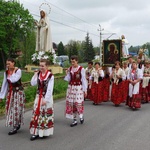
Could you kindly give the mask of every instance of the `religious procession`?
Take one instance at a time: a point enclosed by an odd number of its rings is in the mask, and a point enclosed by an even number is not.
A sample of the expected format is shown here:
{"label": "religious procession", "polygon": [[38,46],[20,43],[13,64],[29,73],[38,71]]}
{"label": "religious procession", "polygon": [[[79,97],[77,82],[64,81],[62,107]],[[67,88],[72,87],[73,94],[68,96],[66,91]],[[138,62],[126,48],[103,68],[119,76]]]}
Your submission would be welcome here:
{"label": "religious procession", "polygon": [[[84,103],[89,99],[93,105],[97,107],[102,103],[111,102],[117,107],[122,103],[134,110],[141,108],[142,104],[150,102],[150,59],[141,55],[135,58],[129,55],[128,49],[126,45],[126,40],[124,35],[122,35],[122,39],[112,40],[103,40],[103,57],[101,61],[92,62],[92,60],[86,63],[89,67],[85,68],[78,64],[79,60],[77,55],[71,55],[70,60],[71,66],[66,69],[66,73],[64,80],[68,82],[68,86],[66,94],[65,117],[72,120],[70,127],[74,127],[77,126],[78,122],[82,125],[85,121],[84,114]],[[53,99],[54,77],[53,72],[49,68],[49,62],[45,56],[39,60],[39,69],[35,70],[30,82],[32,86],[37,86],[31,119],[29,127],[30,135],[31,135],[30,140],[32,141],[38,138],[47,137],[54,134],[54,104]],[[15,65],[15,60],[9,57],[6,61],[6,70],[4,73],[4,77],[0,93],[0,101],[6,97],[6,126],[13,128],[8,133],[8,135],[15,135],[24,123],[24,117],[26,96],[25,95],[21,80],[22,76],[22,70]],[[47,12],[40,8],[40,20],[35,22],[37,28],[36,41],[36,52],[51,52],[55,58],[55,54],[52,45],[50,25]]]}
{"label": "religious procession", "polygon": [[111,101],[116,107],[120,105],[121,103],[125,103],[126,106],[128,106],[134,110],[135,109],[141,108],[141,103],[148,103],[150,100],[150,62],[149,57],[148,57],[144,54],[143,49],[139,49],[139,54],[135,57],[130,56],[129,54],[128,47],[128,43],[124,35],[121,36],[122,40],[107,40],[103,41],[103,65],[102,67],[98,61],[94,65],[92,61],[88,63],[88,67],[86,69],[86,76],[88,83],[88,92],[87,99],[89,99],[93,101],[93,105],[97,105],[103,102]]}
{"label": "religious procession", "polygon": [[129,57],[127,61],[122,62],[122,64],[118,61],[115,62],[113,67],[109,67],[105,70],[101,67],[99,62],[97,62],[93,64],[93,62],[89,62],[87,67],[86,70],[86,76],[88,83],[88,94],[86,98],[91,100],[92,102],[93,100],[93,105],[97,105],[102,103],[103,102],[111,101],[116,107],[123,103],[133,109],[141,108],[141,103],[148,103],[150,100],[150,73],[149,75],[150,67],[150,61],[145,61],[143,65],[141,62],[141,59],[137,58],[139,59],[136,61],[131,57]]}

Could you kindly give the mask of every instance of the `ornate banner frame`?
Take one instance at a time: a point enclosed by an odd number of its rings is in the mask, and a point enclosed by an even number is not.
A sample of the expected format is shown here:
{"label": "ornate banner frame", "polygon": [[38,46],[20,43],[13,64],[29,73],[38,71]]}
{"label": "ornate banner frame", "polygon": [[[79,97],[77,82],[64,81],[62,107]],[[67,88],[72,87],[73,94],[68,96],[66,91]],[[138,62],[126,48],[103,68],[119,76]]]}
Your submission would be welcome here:
{"label": "ornate banner frame", "polygon": [[103,66],[113,66],[115,62],[116,61],[120,61],[121,63],[122,51],[122,40],[118,40],[118,39],[116,40],[103,40]]}

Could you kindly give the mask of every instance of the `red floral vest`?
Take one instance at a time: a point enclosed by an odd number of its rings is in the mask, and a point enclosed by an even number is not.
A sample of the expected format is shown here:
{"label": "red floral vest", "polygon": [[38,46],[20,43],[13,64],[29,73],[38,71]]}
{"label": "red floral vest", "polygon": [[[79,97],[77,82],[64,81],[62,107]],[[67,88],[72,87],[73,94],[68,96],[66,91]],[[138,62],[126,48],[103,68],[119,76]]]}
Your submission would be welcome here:
{"label": "red floral vest", "polygon": [[75,71],[73,75],[71,72],[72,67],[69,68],[70,72],[71,79],[69,83],[71,85],[81,85],[82,83],[81,79],[82,75],[81,77],[81,71],[82,67],[80,66],[78,70],[76,72]]}

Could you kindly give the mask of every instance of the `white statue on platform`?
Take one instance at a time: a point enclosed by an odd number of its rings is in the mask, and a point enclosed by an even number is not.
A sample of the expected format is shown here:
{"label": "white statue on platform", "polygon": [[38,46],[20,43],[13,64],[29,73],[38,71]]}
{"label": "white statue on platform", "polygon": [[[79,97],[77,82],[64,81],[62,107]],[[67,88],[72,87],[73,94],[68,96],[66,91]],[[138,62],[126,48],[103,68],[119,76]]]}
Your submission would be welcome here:
{"label": "white statue on platform", "polygon": [[138,53],[138,57],[143,61],[145,61],[149,60],[149,53],[148,49],[146,49],[140,48]]}
{"label": "white statue on platform", "polygon": [[39,22],[36,22],[37,29],[36,44],[36,51],[53,52],[51,53],[55,52],[53,50],[52,41],[51,34],[50,23],[48,15],[48,14],[49,13],[44,10],[40,9],[40,18]]}
{"label": "white statue on platform", "polygon": [[122,42],[122,54],[124,58],[127,58],[129,54],[128,47],[129,41],[128,43],[127,38],[126,40],[124,35],[121,36]]}

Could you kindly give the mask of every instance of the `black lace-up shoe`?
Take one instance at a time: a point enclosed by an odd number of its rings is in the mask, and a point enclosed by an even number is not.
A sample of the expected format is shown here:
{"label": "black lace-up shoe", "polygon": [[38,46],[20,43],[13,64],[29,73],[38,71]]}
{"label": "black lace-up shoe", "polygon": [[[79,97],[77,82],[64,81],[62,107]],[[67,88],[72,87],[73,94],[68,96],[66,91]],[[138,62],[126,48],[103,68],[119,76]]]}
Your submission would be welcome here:
{"label": "black lace-up shoe", "polygon": [[83,124],[84,122],[84,118],[80,118],[80,123]]}
{"label": "black lace-up shoe", "polygon": [[32,135],[30,139],[32,141],[38,138],[40,136],[38,135]]}
{"label": "black lace-up shoe", "polygon": [[11,130],[8,134],[8,135],[12,135],[17,133],[17,129],[15,128]]}
{"label": "black lace-up shoe", "polygon": [[70,127],[73,127],[77,125],[77,120],[74,120],[70,125]]}
{"label": "black lace-up shoe", "polygon": [[18,131],[20,129],[20,125],[19,124],[16,128]]}

